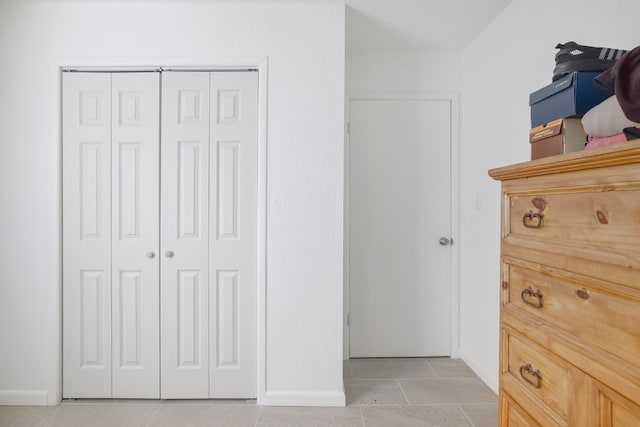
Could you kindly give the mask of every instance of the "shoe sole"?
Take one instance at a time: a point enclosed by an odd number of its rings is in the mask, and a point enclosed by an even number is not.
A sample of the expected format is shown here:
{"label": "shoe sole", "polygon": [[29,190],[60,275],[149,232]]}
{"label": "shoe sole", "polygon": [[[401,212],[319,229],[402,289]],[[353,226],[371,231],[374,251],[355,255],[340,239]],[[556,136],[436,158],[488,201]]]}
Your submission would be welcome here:
{"label": "shoe sole", "polygon": [[574,71],[604,71],[611,67],[615,64],[615,61],[598,59],[598,58],[593,59],[584,59],[564,62],[556,65],[553,71],[553,81],[554,81]]}

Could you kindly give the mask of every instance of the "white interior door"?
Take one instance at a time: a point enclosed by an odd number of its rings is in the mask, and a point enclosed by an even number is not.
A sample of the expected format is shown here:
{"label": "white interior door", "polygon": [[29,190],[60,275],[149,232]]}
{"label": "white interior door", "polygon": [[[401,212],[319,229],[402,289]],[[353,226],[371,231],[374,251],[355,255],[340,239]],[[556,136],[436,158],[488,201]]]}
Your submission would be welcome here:
{"label": "white interior door", "polygon": [[112,74],[112,135],[111,139],[112,177],[112,345],[112,398],[158,398],[160,378],[159,369],[159,260],[157,254],[159,247],[159,117],[160,113],[159,92],[160,88],[159,73],[116,73]]}
{"label": "white interior door", "polygon": [[162,287],[162,398],[252,398],[256,396],[256,262],[257,208],[257,74],[250,72],[171,72],[163,74],[162,155]]}
{"label": "white interior door", "polygon": [[257,188],[257,73],[253,72],[210,73],[211,93],[210,204],[210,254],[209,258],[210,284],[210,398],[256,398],[256,308]]}
{"label": "white interior door", "polygon": [[350,333],[350,357],[406,357],[450,355],[451,319],[451,248],[438,244],[441,237],[449,238],[451,231],[450,193],[451,101],[433,100],[351,100],[350,105],[349,170],[349,235]]}
{"label": "white interior door", "polygon": [[159,245],[159,73],[63,73],[63,310],[64,397],[120,397],[157,398],[159,394],[159,265],[156,255]]}
{"label": "white interior door", "polygon": [[62,157],[63,179],[63,275],[63,397],[91,398],[111,396],[111,185],[110,177],[111,101],[111,75],[95,73],[63,73],[63,147]]}
{"label": "white interior door", "polygon": [[161,215],[161,320],[161,398],[209,398],[209,342],[208,338],[209,304],[208,300],[209,282],[209,95],[209,74],[204,72],[167,72],[162,75],[162,106]]}
{"label": "white interior door", "polygon": [[163,75],[161,91],[159,73],[73,73],[63,74],[63,321],[64,397],[171,398],[256,398],[257,130],[257,72],[168,72]]}

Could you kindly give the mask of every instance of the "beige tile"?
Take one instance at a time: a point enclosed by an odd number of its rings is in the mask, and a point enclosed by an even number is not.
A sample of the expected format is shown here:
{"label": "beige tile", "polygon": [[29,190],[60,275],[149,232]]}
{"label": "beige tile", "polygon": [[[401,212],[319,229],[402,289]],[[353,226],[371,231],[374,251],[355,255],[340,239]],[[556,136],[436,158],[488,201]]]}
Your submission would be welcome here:
{"label": "beige tile", "polygon": [[285,407],[263,407],[258,418],[257,427],[330,427],[359,427],[364,426],[360,410],[356,407],[338,408]]}
{"label": "beige tile", "polygon": [[397,381],[395,380],[346,380],[345,387],[347,405],[406,405],[408,403]]}
{"label": "beige tile", "polygon": [[474,378],[478,376],[460,359],[440,358],[429,358],[428,362],[438,378]]}
{"label": "beige tile", "polygon": [[361,408],[366,427],[467,427],[473,427],[464,413],[455,405],[430,405],[428,406],[365,406]]}
{"label": "beige tile", "polygon": [[482,381],[476,378],[462,378],[458,379],[438,379],[416,380],[400,380],[399,382],[410,404],[442,404],[485,403],[497,403],[497,396]]}
{"label": "beige tile", "polygon": [[70,427],[84,427],[88,426],[95,427],[127,427],[146,426],[148,422],[161,407],[158,405],[126,405],[104,404],[97,405],[83,404],[62,404],[59,408],[53,415],[43,422],[40,426],[55,427],[59,426]]}
{"label": "beige tile", "polygon": [[177,426],[186,427],[202,427],[206,426],[217,427],[254,427],[260,408],[257,406],[243,406],[231,405],[227,406],[217,405],[186,405],[163,405],[147,425],[150,427],[160,427],[164,426],[171,427]]}
{"label": "beige tile", "polygon": [[58,407],[52,406],[0,406],[0,426],[5,427],[32,427],[37,425],[45,420],[58,410]]}
{"label": "beige tile", "polygon": [[461,409],[467,414],[476,427],[498,427],[498,404],[467,404],[465,405],[460,405]]}
{"label": "beige tile", "polygon": [[395,379],[404,378],[408,379],[427,378],[435,378],[435,375],[426,358],[410,358],[408,359],[351,359],[350,363],[353,379]]}

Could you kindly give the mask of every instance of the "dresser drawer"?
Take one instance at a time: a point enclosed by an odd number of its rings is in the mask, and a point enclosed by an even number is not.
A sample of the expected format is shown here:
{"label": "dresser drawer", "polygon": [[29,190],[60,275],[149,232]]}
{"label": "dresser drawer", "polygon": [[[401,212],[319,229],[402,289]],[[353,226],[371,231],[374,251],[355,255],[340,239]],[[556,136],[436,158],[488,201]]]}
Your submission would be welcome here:
{"label": "dresser drawer", "polygon": [[604,386],[599,385],[598,393],[599,395],[598,416],[601,427],[617,427],[640,426],[640,406],[630,401]]}
{"label": "dresser drawer", "polygon": [[582,341],[608,352],[612,352],[618,357],[640,368],[640,318],[639,301],[634,297],[617,294],[560,277],[561,272],[555,270],[553,275],[542,267],[534,264],[527,264],[530,268],[505,262],[504,269],[504,279],[506,286],[503,297],[504,308],[508,310],[523,310],[542,319],[546,322],[577,337]]}
{"label": "dresser drawer", "polygon": [[605,264],[614,264],[633,269],[640,275],[640,189],[635,186],[603,186],[568,189],[546,189],[506,193],[504,237],[515,241],[516,244],[529,245],[534,249],[548,251],[575,257],[588,259]]}
{"label": "dresser drawer", "polygon": [[502,193],[501,238],[502,283],[500,324],[500,426],[584,426],[617,427],[640,426],[640,140],[601,149],[546,158],[490,170],[489,175],[501,182]]}
{"label": "dresser drawer", "polygon": [[540,424],[536,421],[509,397],[505,394],[501,392],[500,405],[500,425],[506,427],[540,427]]}
{"label": "dresser drawer", "polygon": [[503,386],[509,388],[511,383],[538,405],[545,406],[557,415],[562,420],[567,421],[569,399],[568,398],[569,381],[568,366],[563,360],[526,338],[503,327],[502,332],[502,343],[503,351],[501,371]]}

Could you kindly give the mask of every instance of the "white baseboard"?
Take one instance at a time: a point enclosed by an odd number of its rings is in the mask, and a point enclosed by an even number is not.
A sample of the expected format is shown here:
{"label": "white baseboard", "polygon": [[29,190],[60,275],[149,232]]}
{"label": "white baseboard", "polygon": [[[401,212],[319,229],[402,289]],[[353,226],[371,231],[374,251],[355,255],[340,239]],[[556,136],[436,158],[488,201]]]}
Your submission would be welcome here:
{"label": "white baseboard", "polygon": [[344,390],[340,392],[305,392],[267,391],[265,395],[265,406],[305,406],[328,407],[343,407],[347,404]]}
{"label": "white baseboard", "polygon": [[4,390],[0,389],[0,405],[19,405],[40,406],[44,406],[48,405],[48,391],[40,390]]}
{"label": "white baseboard", "polygon": [[483,382],[497,394],[499,389],[497,377],[495,375],[491,375],[483,369],[480,369],[478,365],[471,360],[463,357],[462,359],[478,376]]}

